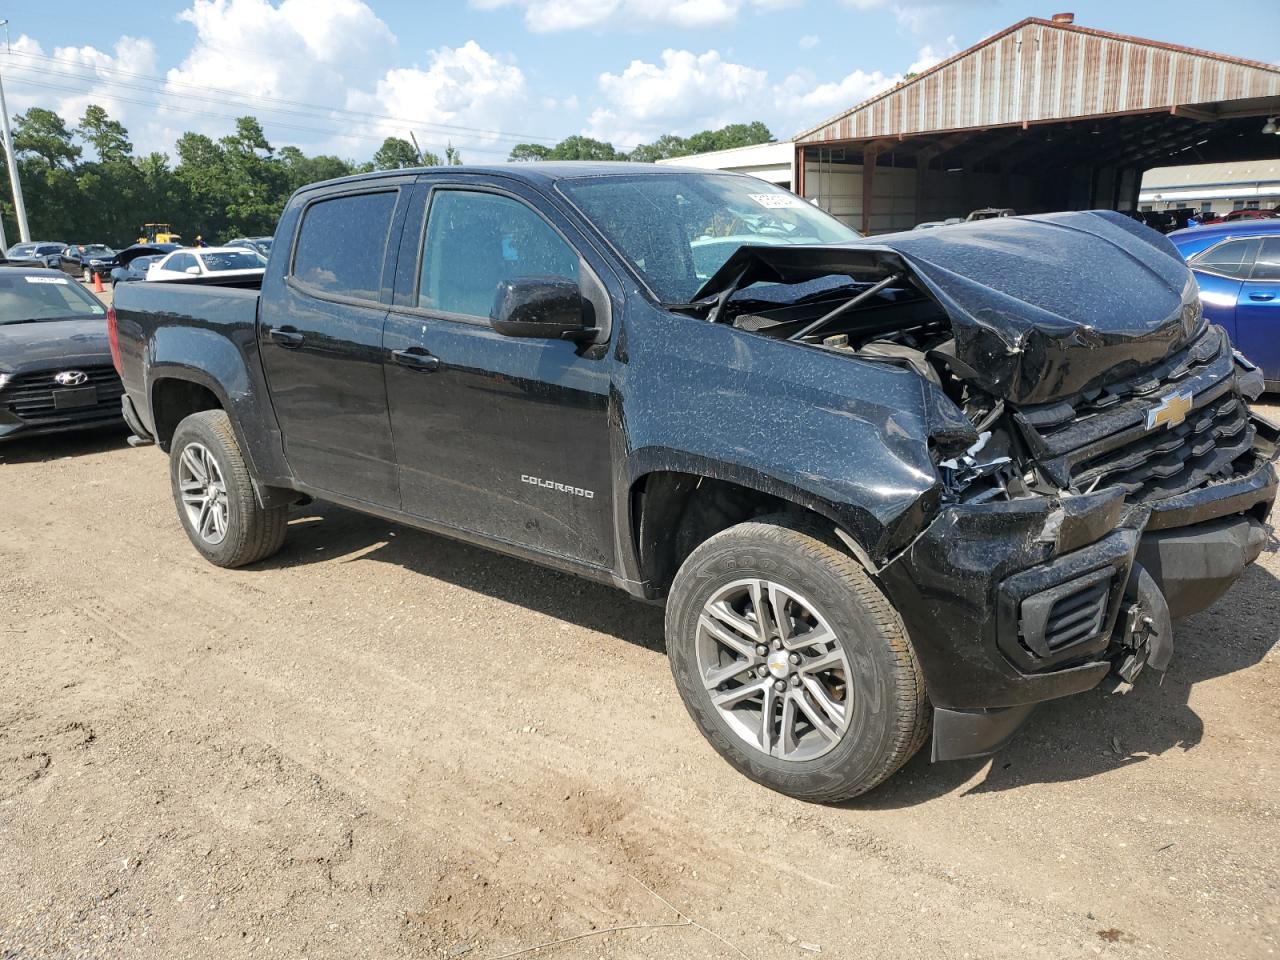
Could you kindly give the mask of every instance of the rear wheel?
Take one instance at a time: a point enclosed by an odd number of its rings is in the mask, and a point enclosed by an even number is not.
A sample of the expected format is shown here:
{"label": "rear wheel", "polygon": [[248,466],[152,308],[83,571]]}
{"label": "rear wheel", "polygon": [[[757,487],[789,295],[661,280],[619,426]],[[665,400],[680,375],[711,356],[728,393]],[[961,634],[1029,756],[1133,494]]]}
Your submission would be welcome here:
{"label": "rear wheel", "polygon": [[897,612],[855,560],[826,541],[821,532],[800,521],[779,517],[740,524],[709,539],[690,554],[675,578],[667,608],[667,641],[673,674],[691,717],[718,752],[745,775],[778,791],[806,800],[832,802],[863,794],[891,775],[919,749],[928,730],[928,708],[920,666]]}
{"label": "rear wheel", "polygon": [[249,471],[224,410],[207,410],[190,415],[176,427],[171,446],[171,484],[180,519],[193,545],[209,561],[222,567],[238,567],[261,560],[279,550],[285,538],[288,507],[262,508],[256,497]]}

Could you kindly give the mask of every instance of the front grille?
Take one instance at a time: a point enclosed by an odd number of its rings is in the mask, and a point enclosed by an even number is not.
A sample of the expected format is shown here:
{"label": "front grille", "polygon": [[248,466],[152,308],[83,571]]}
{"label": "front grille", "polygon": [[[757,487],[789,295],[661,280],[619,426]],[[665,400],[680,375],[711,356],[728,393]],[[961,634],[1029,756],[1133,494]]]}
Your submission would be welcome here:
{"label": "front grille", "polygon": [[86,373],[89,379],[83,386],[94,386],[96,393],[96,404],[60,410],[56,407],[54,394],[56,390],[73,389],[56,384],[54,377],[58,370],[53,370],[17,375],[0,390],[0,401],[11,413],[24,421],[37,423],[47,420],[75,420],[102,416],[104,409],[118,410],[123,389],[119,376],[111,365],[72,368]]}
{"label": "front grille", "polygon": [[[1084,493],[1108,487],[1123,488],[1130,501],[1149,502],[1176,496],[1218,477],[1235,473],[1235,462],[1250,453],[1255,435],[1247,407],[1236,388],[1233,354],[1226,336],[1217,328],[1211,328],[1193,344],[1153,368],[1069,403],[1061,402],[1018,412],[1043,469],[1058,485]],[[1172,396],[1191,396],[1191,407],[1182,423],[1148,429],[1148,413],[1161,408]]]}
{"label": "front grille", "polygon": [[1227,393],[1188,414],[1186,421],[1172,428],[1150,433],[1118,449],[1081,461],[1072,471],[1073,482],[1083,490],[1107,486],[1120,486],[1133,498],[1141,500],[1162,499],[1182,493],[1225,468],[1251,448],[1253,437],[1245,404],[1237,395]]}

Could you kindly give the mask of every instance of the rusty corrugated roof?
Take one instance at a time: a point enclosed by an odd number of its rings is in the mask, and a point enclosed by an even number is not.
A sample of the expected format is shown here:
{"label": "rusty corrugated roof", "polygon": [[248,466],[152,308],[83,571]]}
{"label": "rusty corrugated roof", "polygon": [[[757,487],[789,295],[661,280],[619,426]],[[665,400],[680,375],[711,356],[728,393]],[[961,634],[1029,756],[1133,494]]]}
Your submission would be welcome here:
{"label": "rusty corrugated roof", "polygon": [[1280,96],[1280,68],[1273,65],[1039,18],[1028,18],[952,57],[911,79],[795,136],[797,144],[845,141],[1163,110],[1182,105]]}

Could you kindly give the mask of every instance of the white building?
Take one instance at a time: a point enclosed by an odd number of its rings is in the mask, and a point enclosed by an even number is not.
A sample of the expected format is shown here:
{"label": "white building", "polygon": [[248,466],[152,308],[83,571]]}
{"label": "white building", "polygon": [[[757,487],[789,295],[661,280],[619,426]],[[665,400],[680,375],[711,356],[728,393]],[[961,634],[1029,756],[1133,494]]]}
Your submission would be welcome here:
{"label": "white building", "polygon": [[661,164],[677,165],[749,174],[790,189],[794,186],[795,145],[790,140],[729,149],[657,161]]}
{"label": "white building", "polygon": [[[1139,197],[1140,210],[1161,211],[1188,208],[1220,214],[1243,208],[1273,208],[1280,204],[1280,158],[1253,162],[1218,163],[1158,168],[1145,172]],[[1276,145],[1280,151],[1280,139]]]}

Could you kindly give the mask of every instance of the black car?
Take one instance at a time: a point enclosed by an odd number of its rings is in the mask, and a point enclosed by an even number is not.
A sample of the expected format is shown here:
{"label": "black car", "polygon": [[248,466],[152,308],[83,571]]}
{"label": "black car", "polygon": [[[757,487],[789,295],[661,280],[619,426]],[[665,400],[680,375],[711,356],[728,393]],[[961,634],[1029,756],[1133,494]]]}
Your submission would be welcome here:
{"label": "black car", "polygon": [[163,258],[164,254],[151,254],[135,257],[124,266],[118,266],[112,269],[110,276],[111,284],[113,288],[118,284],[124,282],[145,281],[148,268]]}
{"label": "black car", "polygon": [[10,266],[48,267],[56,269],[60,267],[62,255],[66,249],[66,244],[47,241],[29,241],[10,246],[5,262]]}
{"label": "black car", "polygon": [[666,606],[666,643],[677,687],[698,729],[739,771],[805,800],[843,800],[875,787],[931,737],[935,761],[995,752],[1039,703],[1168,668],[1174,648],[1172,620],[1205,609],[1229,589],[1268,542],[1280,429],[1249,411],[1263,377],[1203,315],[1194,277],[1171,242],[1118,214],[1101,211],[1007,217],[866,239],[797,196],[755,177],[638,164],[535,164],[380,173],[304,187],[285,207],[259,293],[196,277],[121,286],[109,321],[130,428],[168,452],[176,513],[196,549],[216,566],[240,567],[281,549],[291,504],[315,497],[574,572]]}
{"label": "black car", "polygon": [[0,267],[0,439],[91,427],[120,422],[122,386],[111,362],[107,333],[106,308],[78,283],[58,272],[45,269]]}
{"label": "black car", "polygon": [[237,247],[249,249],[260,254],[264,257],[269,257],[273,240],[271,236],[266,237],[236,238],[222,245],[226,247]]}
{"label": "black car", "polygon": [[116,254],[113,267],[110,271],[110,277],[113,288],[119,283],[145,280],[148,266],[170,253],[183,247],[179,243],[141,243],[132,245]]}
{"label": "black car", "polygon": [[97,273],[105,279],[116,265],[117,252],[107,245],[95,243],[91,244],[69,244],[61,255],[60,269],[71,275],[87,281],[92,279],[92,274]]}

